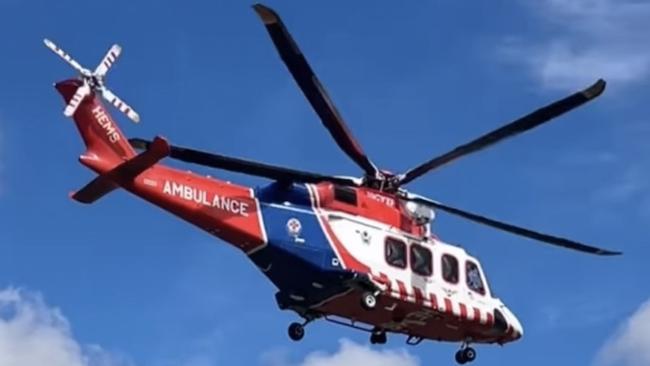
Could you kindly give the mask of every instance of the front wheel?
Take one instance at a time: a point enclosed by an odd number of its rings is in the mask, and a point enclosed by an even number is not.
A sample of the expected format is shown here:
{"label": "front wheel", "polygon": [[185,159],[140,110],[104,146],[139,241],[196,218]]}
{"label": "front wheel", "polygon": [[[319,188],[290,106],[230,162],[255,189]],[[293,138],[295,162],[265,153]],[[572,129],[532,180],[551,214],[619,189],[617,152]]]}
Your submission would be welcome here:
{"label": "front wheel", "polygon": [[366,310],[372,310],[376,308],[377,304],[377,299],[375,295],[373,293],[369,292],[365,292],[362,294],[361,301],[361,306]]}

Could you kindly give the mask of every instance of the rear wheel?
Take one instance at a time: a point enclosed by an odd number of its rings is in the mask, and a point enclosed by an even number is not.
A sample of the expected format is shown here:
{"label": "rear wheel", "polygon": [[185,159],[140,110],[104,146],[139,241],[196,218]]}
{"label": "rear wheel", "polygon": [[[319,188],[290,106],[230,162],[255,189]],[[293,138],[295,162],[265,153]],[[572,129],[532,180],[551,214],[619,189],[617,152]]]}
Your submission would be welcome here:
{"label": "rear wheel", "polygon": [[465,356],[462,350],[460,350],[456,352],[455,357],[456,362],[461,365],[465,364],[467,361],[465,358]]}
{"label": "rear wheel", "polygon": [[476,356],[477,355],[475,350],[469,346],[462,351],[464,357],[467,362],[471,362],[475,360]]}
{"label": "rear wheel", "polygon": [[298,341],[302,339],[304,336],[304,328],[302,324],[293,322],[295,323],[290,324],[289,328],[288,329],[288,334],[290,338],[294,341]]}

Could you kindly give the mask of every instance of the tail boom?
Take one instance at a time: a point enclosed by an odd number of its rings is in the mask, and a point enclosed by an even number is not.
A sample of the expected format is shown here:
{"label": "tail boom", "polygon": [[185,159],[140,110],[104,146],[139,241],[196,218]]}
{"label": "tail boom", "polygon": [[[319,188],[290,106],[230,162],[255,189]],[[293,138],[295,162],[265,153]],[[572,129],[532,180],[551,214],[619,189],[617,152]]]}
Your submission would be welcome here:
{"label": "tail boom", "polygon": [[267,241],[260,204],[255,196],[252,188],[246,187],[184,171],[180,171],[160,164],[156,164],[129,183],[122,185],[123,188],[136,195],[191,223],[214,236],[230,243],[247,253],[255,252],[265,246]]}
{"label": "tail boom", "polygon": [[[260,205],[252,189],[192,173],[171,168],[157,162],[169,154],[169,144],[163,138],[156,138],[153,144],[143,153],[136,155],[135,151],[110,115],[96,96],[92,93],[83,99],[73,116],[76,125],[86,146],[86,151],[79,159],[81,163],[98,173],[98,177],[72,195],[73,199],[85,203],[91,203],[117,188],[122,188],[139,197],[187,221],[209,233],[230,243],[247,253],[251,253],[264,247],[267,241]],[[56,88],[62,95],[67,104],[77,91],[84,83],[78,80],[68,80],[55,84]]]}

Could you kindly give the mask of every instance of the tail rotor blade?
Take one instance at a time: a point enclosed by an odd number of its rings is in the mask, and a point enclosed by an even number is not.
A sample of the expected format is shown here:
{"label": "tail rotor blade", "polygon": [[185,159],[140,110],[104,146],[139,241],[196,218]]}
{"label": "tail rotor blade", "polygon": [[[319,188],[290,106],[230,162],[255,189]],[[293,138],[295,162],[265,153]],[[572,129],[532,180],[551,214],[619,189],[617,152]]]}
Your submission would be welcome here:
{"label": "tail rotor blade", "polygon": [[87,83],[83,83],[77,90],[64,110],[64,115],[67,117],[72,117],[83,100],[87,96],[90,94],[90,88]]}
{"label": "tail rotor blade", "polygon": [[115,62],[120,55],[122,51],[121,45],[114,44],[109,50],[95,70],[95,75],[101,77],[105,76],[108,71]]}
{"label": "tail rotor blade", "polygon": [[140,120],[138,113],[132,108],[107,88],[102,88],[102,96],[119,110],[123,113],[127,115],[133,122],[138,123]]}
{"label": "tail rotor blade", "polygon": [[68,54],[51,41],[48,39],[44,39],[44,44],[51,50],[59,56],[76,70],[80,73],[85,76],[90,76],[90,71],[84,68],[75,60]]}

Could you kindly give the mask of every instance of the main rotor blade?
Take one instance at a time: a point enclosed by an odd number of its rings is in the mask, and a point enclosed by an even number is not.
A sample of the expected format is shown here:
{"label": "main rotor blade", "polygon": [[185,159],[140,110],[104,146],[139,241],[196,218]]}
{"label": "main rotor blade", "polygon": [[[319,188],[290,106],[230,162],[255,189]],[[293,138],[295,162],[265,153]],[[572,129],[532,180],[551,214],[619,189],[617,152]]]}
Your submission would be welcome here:
{"label": "main rotor blade", "polygon": [[379,176],[379,171],[363,151],[359,144],[352,135],[330,98],[287,29],[275,11],[261,4],[252,6],[262,20],[279,54],[295,80],[325,126],[343,151],[364,170],[367,175],[374,177]]}
{"label": "main rotor blade", "polygon": [[48,39],[44,39],[44,45],[51,50],[59,56],[81,74],[85,76],[91,76],[90,71],[81,66],[79,63],[68,54],[51,41]]}
{"label": "main rotor blade", "polygon": [[602,94],[605,88],[606,84],[604,80],[600,79],[598,81],[583,91],[580,91],[537,110],[500,128],[484,135],[468,143],[459,146],[452,150],[429,161],[415,168],[410,170],[400,177],[400,185],[406,184],[432,170],[440,167],[464,156],[495,144],[505,139],[519,134],[534,128],[586,103]]}
{"label": "main rotor blade", "polygon": [[122,50],[121,46],[114,44],[109,50],[102,60],[100,64],[96,68],[94,74],[100,77],[104,77],[108,71],[112,66],[120,55]]}
{"label": "main rotor blade", "polygon": [[[311,183],[316,183],[328,181],[338,184],[350,186],[357,186],[358,184],[353,179],[340,177],[329,176],[286,168],[247,160],[209,153],[184,147],[175,146],[171,146],[170,157],[178,160],[224,170],[247,174],[284,182]],[[146,149],[152,142],[139,138],[128,139],[132,146],[138,149]]]}
{"label": "main rotor blade", "polygon": [[138,113],[131,107],[118,97],[106,87],[101,88],[102,96],[119,110],[123,113],[127,115],[133,122],[138,123],[140,120]]}
{"label": "main rotor blade", "polygon": [[90,89],[89,85],[84,81],[83,84],[77,88],[77,90],[64,110],[64,115],[67,117],[72,117],[83,100],[84,98],[90,94]]}
{"label": "main rotor blade", "polygon": [[623,253],[616,251],[612,251],[591,246],[567,239],[537,232],[532,230],[520,227],[488,218],[484,216],[469,212],[428,199],[417,195],[409,194],[407,197],[408,200],[426,205],[469,220],[517,235],[522,236],[542,242],[562,247],[592,254],[605,256],[618,255]]}

